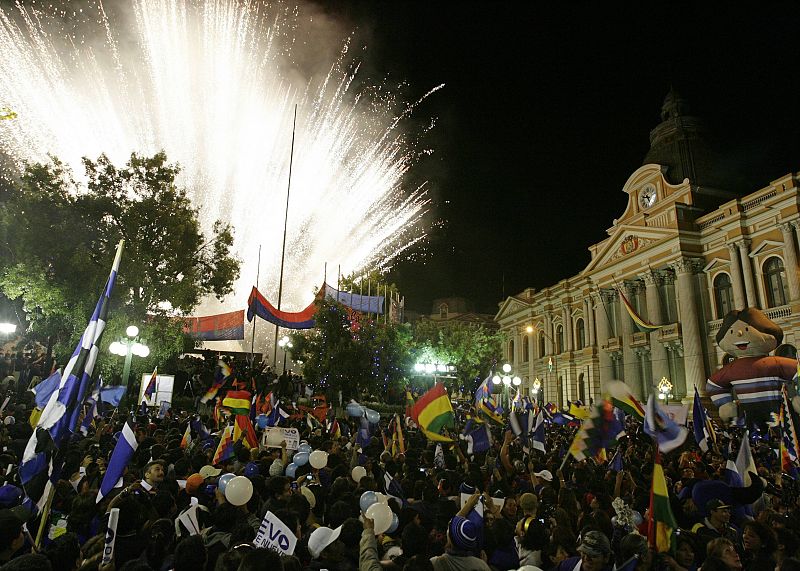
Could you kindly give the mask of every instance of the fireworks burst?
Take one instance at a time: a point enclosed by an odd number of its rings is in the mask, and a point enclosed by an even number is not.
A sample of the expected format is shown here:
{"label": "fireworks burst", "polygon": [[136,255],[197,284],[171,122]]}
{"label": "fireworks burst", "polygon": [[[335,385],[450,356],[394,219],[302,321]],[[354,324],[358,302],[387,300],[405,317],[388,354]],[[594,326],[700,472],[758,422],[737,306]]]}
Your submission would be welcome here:
{"label": "fireworks burst", "polygon": [[[294,108],[297,104],[297,130],[292,171],[283,308],[290,311],[307,305],[313,290],[321,284],[324,262],[345,272],[385,267],[425,235],[421,219],[428,205],[423,185],[407,193],[402,187],[404,177],[417,158],[416,145],[401,128],[416,104],[403,105],[385,85],[362,86],[358,62],[347,58],[351,39],[339,40],[338,54],[329,58],[316,42],[320,17],[302,19],[300,8],[243,0],[132,0],[105,5],[99,0],[65,4],[18,3],[16,9],[0,12],[0,105],[14,113],[14,121],[0,121],[0,148],[18,168],[26,161],[45,161],[51,153],[81,174],[81,157],[107,154],[114,163],[124,163],[133,151],[149,155],[162,149],[183,168],[182,181],[200,212],[204,230],[208,233],[217,218],[235,226],[235,251],[244,263],[236,290],[223,306],[241,309],[255,280],[258,245],[262,245],[260,289],[273,299],[277,293]],[[322,74],[310,78],[297,62],[299,53],[307,61],[309,47],[328,58]]]}

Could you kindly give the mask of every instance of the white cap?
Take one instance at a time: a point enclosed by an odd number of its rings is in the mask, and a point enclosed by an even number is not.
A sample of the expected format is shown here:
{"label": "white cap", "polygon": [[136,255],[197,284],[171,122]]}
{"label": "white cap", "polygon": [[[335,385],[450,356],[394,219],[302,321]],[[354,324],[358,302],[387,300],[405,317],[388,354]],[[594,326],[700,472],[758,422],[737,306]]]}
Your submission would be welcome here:
{"label": "white cap", "polygon": [[535,476],[544,480],[550,482],[553,480],[553,476],[551,472],[548,470],[543,470],[539,472],[535,472],[534,475]]}
{"label": "white cap", "polygon": [[313,559],[318,559],[323,551],[337,539],[341,532],[341,525],[335,529],[331,529],[327,527],[320,527],[313,531],[309,537],[308,544],[308,549]]}

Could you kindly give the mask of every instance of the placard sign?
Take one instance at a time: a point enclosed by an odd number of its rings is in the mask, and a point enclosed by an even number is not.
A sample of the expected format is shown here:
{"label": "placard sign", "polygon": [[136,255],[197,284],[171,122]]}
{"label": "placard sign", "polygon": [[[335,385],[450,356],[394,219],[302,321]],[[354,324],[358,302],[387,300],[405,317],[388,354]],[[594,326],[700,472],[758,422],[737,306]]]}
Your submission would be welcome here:
{"label": "placard sign", "polygon": [[272,427],[264,428],[264,433],[262,437],[262,447],[267,448],[279,448],[281,441],[285,440],[287,444],[287,450],[298,450],[300,442],[300,437],[298,429],[294,428]]}
{"label": "placard sign", "polygon": [[661,407],[666,414],[677,424],[685,426],[687,421],[688,413],[688,405],[663,405]]}
{"label": "placard sign", "polygon": [[269,510],[264,517],[252,545],[258,548],[269,548],[277,550],[287,555],[293,555],[297,543],[297,539],[293,532],[279,519],[271,512]]}

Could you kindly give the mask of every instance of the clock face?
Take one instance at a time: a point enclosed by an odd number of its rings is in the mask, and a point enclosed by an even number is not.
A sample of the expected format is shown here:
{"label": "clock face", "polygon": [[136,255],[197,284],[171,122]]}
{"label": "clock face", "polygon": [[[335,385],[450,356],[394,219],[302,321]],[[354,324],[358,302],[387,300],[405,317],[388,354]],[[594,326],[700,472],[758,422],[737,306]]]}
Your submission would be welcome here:
{"label": "clock face", "polygon": [[656,193],[656,188],[653,186],[647,186],[642,189],[639,198],[640,206],[643,208],[648,208],[655,204],[657,196]]}

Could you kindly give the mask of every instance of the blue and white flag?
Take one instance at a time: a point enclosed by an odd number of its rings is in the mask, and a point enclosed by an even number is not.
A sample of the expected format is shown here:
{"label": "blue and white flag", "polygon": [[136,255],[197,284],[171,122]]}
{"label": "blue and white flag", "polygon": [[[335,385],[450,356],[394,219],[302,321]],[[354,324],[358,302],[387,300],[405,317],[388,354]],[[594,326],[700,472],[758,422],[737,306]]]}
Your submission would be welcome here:
{"label": "blue and white flag", "polygon": [[654,394],[651,393],[648,399],[645,415],[644,428],[645,433],[654,438],[657,442],[659,450],[663,453],[668,453],[683,444],[688,434],[688,430],[674,422],[669,416],[664,413],[656,403]]}
{"label": "blue and white flag", "polygon": [[624,468],[623,458],[622,454],[621,447],[617,447],[617,449],[610,463],[609,468],[617,473],[621,472]]}
{"label": "blue and white flag", "polygon": [[35,504],[39,510],[43,508],[55,479],[60,474],[61,465],[55,466],[53,460],[55,453],[70,434],[75,432],[84,400],[91,384],[91,378],[100,348],[99,346],[107,321],[110,297],[113,290],[124,245],[122,240],[118,246],[108,281],[83,334],[64,370],[58,387],[51,395],[45,406],[25,449],[20,467],[20,476],[29,504]]}
{"label": "blue and white flag", "polygon": [[281,407],[279,399],[276,399],[272,406],[270,411],[267,417],[267,427],[275,427],[280,425],[282,421],[287,420],[290,416],[288,412],[287,412]]}
{"label": "blue and white flag", "polygon": [[532,433],[532,446],[533,448],[542,452],[546,452],[545,443],[545,427],[542,409],[541,408],[535,417]]}
{"label": "blue and white flag", "polygon": [[393,478],[389,472],[385,470],[384,475],[384,488],[386,495],[393,497],[399,502],[402,507],[406,504],[405,495],[399,482]]}
{"label": "blue and white flag", "polygon": [[716,435],[706,413],[705,409],[702,405],[697,388],[695,386],[695,391],[693,407],[693,430],[696,442],[703,452],[707,452],[712,444],[716,442]]}
{"label": "blue and white flag", "polygon": [[487,424],[480,425],[474,430],[466,434],[461,434],[461,439],[466,440],[467,442],[467,454],[470,455],[486,452],[491,446],[491,434]]}
{"label": "blue and white flag", "polygon": [[37,407],[41,409],[45,407],[51,396],[57,389],[61,380],[61,370],[57,370],[47,378],[31,389],[35,396],[35,402]]}
{"label": "blue and white flag", "polygon": [[750,472],[758,474],[755,462],[752,453],[749,441],[749,431],[744,432],[735,463],[736,470],[740,477],[744,487],[750,486],[752,483]]}
{"label": "blue and white flag", "polygon": [[204,440],[210,437],[210,432],[203,424],[199,417],[193,417],[190,421],[191,430],[196,434],[199,440]]}
{"label": "blue and white flag", "polygon": [[133,426],[129,418],[125,424],[113,452],[99,490],[96,501],[98,503],[115,488],[121,485],[123,475],[133,455],[137,451],[138,445]]}
{"label": "blue and white flag", "polygon": [[515,412],[513,411],[509,413],[509,422],[512,433],[516,436],[521,438],[524,442],[528,436],[533,430],[536,416],[531,411],[519,412]]}
{"label": "blue and white flag", "polygon": [[99,377],[91,396],[87,399],[86,404],[88,408],[81,423],[80,431],[84,436],[88,435],[89,429],[92,425],[94,419],[99,417],[98,405],[100,398],[100,387],[101,383]]}

